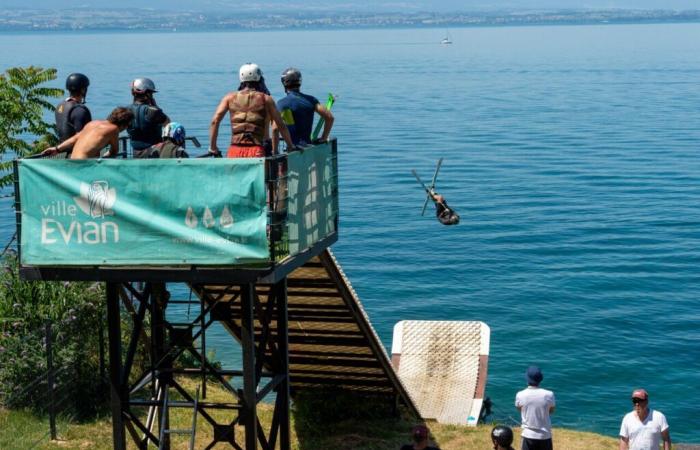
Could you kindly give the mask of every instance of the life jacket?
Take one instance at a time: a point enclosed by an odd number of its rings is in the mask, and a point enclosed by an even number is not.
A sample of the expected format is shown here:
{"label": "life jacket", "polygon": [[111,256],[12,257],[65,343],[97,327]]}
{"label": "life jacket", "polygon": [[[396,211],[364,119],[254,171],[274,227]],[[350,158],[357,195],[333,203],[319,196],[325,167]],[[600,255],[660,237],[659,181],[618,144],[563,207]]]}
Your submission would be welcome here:
{"label": "life jacket", "polygon": [[229,103],[229,108],[231,121],[232,133],[231,143],[234,145],[263,145],[265,127],[268,120],[265,105],[265,94],[257,91],[245,89],[237,92]]}
{"label": "life jacket", "polygon": [[58,132],[59,140],[61,143],[65,141],[76,134],[75,125],[70,120],[70,116],[72,111],[77,108],[83,108],[87,109],[84,105],[71,98],[68,98],[56,106],[55,115],[56,127]]}
{"label": "life jacket", "polygon": [[146,119],[146,114],[151,106],[141,103],[134,103],[128,107],[135,116],[127,130],[131,141],[131,146],[133,150],[143,150],[155,144],[162,142],[162,125],[157,123],[152,123]]}

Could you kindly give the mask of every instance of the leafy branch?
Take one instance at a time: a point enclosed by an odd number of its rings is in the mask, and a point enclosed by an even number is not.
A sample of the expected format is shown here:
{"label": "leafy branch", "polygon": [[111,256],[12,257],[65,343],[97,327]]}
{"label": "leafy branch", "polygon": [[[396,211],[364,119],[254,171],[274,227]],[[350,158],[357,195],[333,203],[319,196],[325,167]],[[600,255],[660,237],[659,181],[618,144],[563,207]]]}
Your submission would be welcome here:
{"label": "leafy branch", "polygon": [[64,93],[62,89],[47,87],[42,84],[55,80],[57,72],[54,68],[46,69],[34,66],[24,67],[16,67],[6,70],[4,74],[0,74],[0,155],[3,159],[0,163],[0,188],[10,185],[13,181],[12,174],[12,162],[4,159],[5,154],[9,154],[13,157],[24,157],[37,153],[50,146],[57,144],[58,140],[54,124],[44,121],[46,111],[53,112],[55,108],[49,99],[61,97]]}

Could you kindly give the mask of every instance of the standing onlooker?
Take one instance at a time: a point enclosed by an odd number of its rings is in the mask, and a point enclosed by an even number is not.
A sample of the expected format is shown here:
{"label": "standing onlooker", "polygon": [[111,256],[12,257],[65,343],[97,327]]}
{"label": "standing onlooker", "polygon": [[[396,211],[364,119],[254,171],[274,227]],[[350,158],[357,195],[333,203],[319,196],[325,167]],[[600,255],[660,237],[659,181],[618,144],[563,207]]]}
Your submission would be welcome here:
{"label": "standing onlooker", "polygon": [[511,445],[513,441],[514,437],[513,432],[509,427],[500,425],[493,428],[491,432],[491,437],[493,445],[493,450],[514,450]]}
{"label": "standing onlooker", "polygon": [[[312,144],[312,127],[315,112],[324,120],[324,125],[322,135],[317,142],[327,142],[334,122],[334,115],[314,97],[301,92],[302,76],[300,71],[292,66],[282,71],[281,80],[287,95],[277,102],[277,107],[288,129],[294,144],[303,146]],[[273,123],[272,141],[273,149],[277,150],[278,137]]]}
{"label": "standing onlooker", "polygon": [[69,93],[69,97],[64,100],[56,106],[55,115],[56,127],[60,143],[64,142],[82,130],[84,126],[92,120],[90,111],[85,105],[87,93],[90,82],[87,76],[81,73],[71,73],[66,80],[66,89]]}
{"label": "standing onlooker", "polygon": [[133,104],[128,107],[135,117],[127,131],[130,137],[131,145],[133,152],[133,157],[137,158],[148,157],[149,153],[148,148],[158,143],[162,142],[162,127],[169,122],[169,118],[165,114],[157,105],[153,94],[157,92],[154,82],[148,78],[136,78],[131,84],[131,90],[133,98]]}
{"label": "standing onlooker", "polygon": [[439,450],[439,448],[435,447],[429,445],[429,432],[428,428],[424,425],[417,425],[412,428],[411,435],[414,444],[407,444],[402,446],[400,450]]}
{"label": "standing onlooker", "polygon": [[643,389],[635,389],[632,394],[633,410],[625,415],[622,422],[619,435],[620,437],[620,450],[658,450],[662,439],[663,441],[663,450],[671,450],[671,439],[669,431],[669,427],[665,417],[661,412],[648,408],[648,393]]}
{"label": "standing onlooker", "polygon": [[220,154],[217,143],[219,126],[225,115],[229,114],[231,126],[231,143],[226,156],[230,158],[249,157],[267,157],[263,142],[269,134],[269,126],[270,120],[276,124],[290,150],[294,148],[292,140],[273,99],[261,90],[262,71],[257,64],[248,63],[241,66],[239,70],[239,90],[225,95],[221,100],[210,123],[209,136],[209,152],[216,155]]}
{"label": "standing onlooker", "polygon": [[539,387],[543,379],[543,375],[539,367],[530,366],[526,371],[527,388],[517,393],[514,404],[521,413],[522,429],[522,439],[521,450],[553,450],[550,415],[555,411],[555,397],[553,392]]}

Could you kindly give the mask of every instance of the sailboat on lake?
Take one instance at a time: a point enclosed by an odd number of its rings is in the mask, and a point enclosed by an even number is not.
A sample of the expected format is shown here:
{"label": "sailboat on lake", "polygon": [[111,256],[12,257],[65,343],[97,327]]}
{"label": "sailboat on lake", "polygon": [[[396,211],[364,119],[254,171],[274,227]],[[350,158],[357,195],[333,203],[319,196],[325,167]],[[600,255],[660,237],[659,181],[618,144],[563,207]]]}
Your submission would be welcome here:
{"label": "sailboat on lake", "polygon": [[449,30],[446,30],[446,34],[444,38],[441,40],[441,44],[446,45],[453,44]]}

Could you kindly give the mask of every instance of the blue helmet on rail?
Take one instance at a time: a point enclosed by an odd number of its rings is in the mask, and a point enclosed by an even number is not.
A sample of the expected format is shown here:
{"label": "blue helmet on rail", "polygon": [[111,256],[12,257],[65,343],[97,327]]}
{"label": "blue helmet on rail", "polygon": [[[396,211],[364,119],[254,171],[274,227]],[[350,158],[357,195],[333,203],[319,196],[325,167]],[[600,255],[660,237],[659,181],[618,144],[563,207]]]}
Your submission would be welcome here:
{"label": "blue helmet on rail", "polygon": [[164,126],[162,130],[162,138],[168,138],[172,141],[178,145],[184,145],[186,137],[186,132],[184,126],[177,122],[170,122]]}

